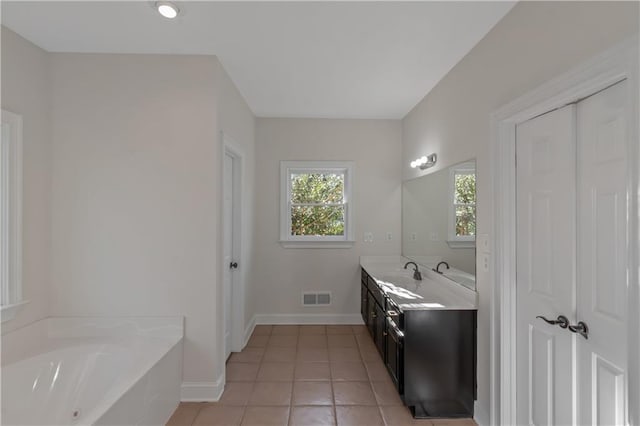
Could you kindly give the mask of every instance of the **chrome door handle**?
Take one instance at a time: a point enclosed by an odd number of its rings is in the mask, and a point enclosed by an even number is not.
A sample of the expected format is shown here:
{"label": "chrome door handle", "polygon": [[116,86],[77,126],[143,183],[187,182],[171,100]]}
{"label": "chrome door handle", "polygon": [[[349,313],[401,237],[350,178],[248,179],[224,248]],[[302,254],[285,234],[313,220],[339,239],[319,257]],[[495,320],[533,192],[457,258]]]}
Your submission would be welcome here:
{"label": "chrome door handle", "polygon": [[587,324],[581,321],[576,325],[569,325],[568,328],[571,332],[579,334],[586,339],[588,339],[588,335],[589,331]]}
{"label": "chrome door handle", "polygon": [[542,319],[542,320],[551,325],[558,325],[562,328],[565,329],[569,326],[570,328],[568,318],[562,315],[559,315],[556,320],[550,320],[546,318],[543,316],[537,316],[536,318]]}

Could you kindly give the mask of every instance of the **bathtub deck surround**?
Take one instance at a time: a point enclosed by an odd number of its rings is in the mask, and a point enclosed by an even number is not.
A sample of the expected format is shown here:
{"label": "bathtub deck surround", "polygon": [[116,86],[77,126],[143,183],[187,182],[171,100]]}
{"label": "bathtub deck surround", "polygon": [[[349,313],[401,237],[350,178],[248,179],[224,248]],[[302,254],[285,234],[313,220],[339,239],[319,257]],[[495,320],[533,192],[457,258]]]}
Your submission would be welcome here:
{"label": "bathtub deck surround", "polygon": [[227,383],[220,401],[213,403],[181,403],[166,426],[215,425],[314,425],[376,425],[475,426],[472,419],[415,420],[404,406],[393,386],[373,342],[363,325],[257,325],[244,351],[231,355],[227,363]]}
{"label": "bathtub deck surround", "polygon": [[182,369],[183,317],[166,317],[162,318],[47,318],[2,336],[2,424],[21,425],[32,424],[45,425],[133,425],[164,424],[179,403]]}

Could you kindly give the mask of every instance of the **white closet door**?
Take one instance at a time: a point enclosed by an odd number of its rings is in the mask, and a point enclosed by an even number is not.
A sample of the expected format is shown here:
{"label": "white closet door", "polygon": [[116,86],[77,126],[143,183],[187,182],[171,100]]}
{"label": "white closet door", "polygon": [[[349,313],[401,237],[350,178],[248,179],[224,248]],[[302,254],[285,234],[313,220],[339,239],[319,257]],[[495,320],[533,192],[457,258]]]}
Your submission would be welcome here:
{"label": "white closet door", "polygon": [[535,317],[540,315],[552,320],[563,314],[571,321],[575,320],[576,258],[575,236],[576,198],[575,106],[571,105],[548,113],[518,125],[516,146],[517,164],[517,417],[518,425],[570,425],[575,423],[573,377],[574,341],[573,334],[557,325],[550,325]]}
{"label": "white closet door", "polygon": [[588,340],[578,336],[578,364],[579,411],[578,425],[626,425],[627,354],[627,264],[628,260],[627,193],[626,189],[627,159],[626,139],[627,121],[625,115],[628,84],[624,81],[580,102],[577,110],[578,134],[578,251],[578,320],[585,322],[589,328]]}

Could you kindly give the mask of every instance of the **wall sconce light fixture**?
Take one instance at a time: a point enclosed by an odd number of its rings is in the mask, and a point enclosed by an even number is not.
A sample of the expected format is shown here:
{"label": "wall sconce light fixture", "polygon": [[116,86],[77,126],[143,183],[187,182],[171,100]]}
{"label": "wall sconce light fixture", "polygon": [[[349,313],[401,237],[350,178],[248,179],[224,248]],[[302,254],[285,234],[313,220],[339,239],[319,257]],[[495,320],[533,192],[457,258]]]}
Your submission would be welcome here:
{"label": "wall sconce light fixture", "polygon": [[437,160],[437,155],[438,154],[434,153],[428,156],[424,156],[415,160],[410,163],[411,168],[415,168],[418,167],[422,170],[432,167],[436,164]]}

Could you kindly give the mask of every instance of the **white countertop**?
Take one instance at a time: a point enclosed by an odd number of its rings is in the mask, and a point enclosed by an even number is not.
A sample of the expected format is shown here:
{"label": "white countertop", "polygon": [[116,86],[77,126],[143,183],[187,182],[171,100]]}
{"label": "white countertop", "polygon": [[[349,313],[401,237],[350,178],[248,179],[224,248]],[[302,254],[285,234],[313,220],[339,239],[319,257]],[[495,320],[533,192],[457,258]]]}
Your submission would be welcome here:
{"label": "white countertop", "polygon": [[403,310],[477,310],[477,293],[434,272],[430,268],[419,264],[419,269],[422,274],[422,280],[413,280],[413,268],[412,264],[406,270],[402,267],[411,260],[401,256],[361,256],[360,265],[379,285],[388,297]]}

